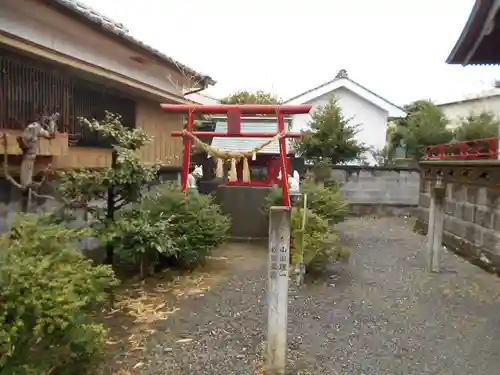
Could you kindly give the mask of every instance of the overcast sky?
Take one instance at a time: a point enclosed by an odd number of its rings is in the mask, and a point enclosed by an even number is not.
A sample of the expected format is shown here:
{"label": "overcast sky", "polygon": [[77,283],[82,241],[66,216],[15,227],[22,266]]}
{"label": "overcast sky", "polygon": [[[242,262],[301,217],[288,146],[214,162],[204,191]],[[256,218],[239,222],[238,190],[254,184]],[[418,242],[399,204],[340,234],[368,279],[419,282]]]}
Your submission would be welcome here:
{"label": "overcast sky", "polygon": [[124,24],[133,35],[183,63],[211,76],[219,82],[206,93],[220,97],[239,89],[271,91],[282,98],[286,99],[334,78],[339,69],[346,69],[351,78],[380,95],[398,104],[404,104],[416,99],[427,98],[440,102],[458,100],[475,93],[490,89],[495,78],[500,78],[500,69],[493,67],[466,67],[446,65],[445,61],[458,38],[473,6],[474,0],[241,0],[179,0],[175,1],[159,0],[125,1],[121,0],[82,0],[95,9]]}

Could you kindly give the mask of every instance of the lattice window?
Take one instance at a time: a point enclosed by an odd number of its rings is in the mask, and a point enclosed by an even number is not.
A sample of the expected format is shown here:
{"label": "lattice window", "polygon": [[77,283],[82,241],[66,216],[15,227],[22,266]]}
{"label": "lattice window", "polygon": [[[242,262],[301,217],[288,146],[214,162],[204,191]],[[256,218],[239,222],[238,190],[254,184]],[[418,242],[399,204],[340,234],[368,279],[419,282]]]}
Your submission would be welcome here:
{"label": "lattice window", "polygon": [[10,50],[0,48],[0,128],[7,129],[22,129],[30,122],[35,121],[43,114],[50,114],[56,111],[60,113],[59,130],[71,134],[76,141],[76,146],[108,147],[109,145],[94,132],[81,127],[77,119],[81,117],[103,119],[105,109],[122,115],[124,124],[130,127],[135,127],[135,101],[117,95],[113,90],[101,85],[88,82],[74,75],[58,66],[15,53]]}

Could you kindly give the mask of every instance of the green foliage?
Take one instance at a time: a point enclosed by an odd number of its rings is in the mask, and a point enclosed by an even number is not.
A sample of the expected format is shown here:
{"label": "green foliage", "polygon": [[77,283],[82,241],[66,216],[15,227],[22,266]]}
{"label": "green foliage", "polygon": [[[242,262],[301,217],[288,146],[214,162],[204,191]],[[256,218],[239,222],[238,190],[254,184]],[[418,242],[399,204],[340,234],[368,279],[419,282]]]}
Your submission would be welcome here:
{"label": "green foliage", "polygon": [[89,316],[105,297],[106,291],[117,283],[109,266],[95,266],[87,259],[75,250],[75,245],[80,237],[88,233],[84,230],[68,229],[51,223],[45,218],[40,219],[26,216],[14,224],[10,237],[4,235],[0,240],[0,322],[0,373],[22,375],[50,375],[90,374],[103,356],[106,334],[102,326],[91,323]]}
{"label": "green foliage", "polygon": [[298,153],[306,158],[314,160],[327,160],[328,164],[333,165],[357,159],[367,150],[367,147],[362,143],[354,138],[359,131],[360,124],[353,124],[351,119],[346,118],[342,113],[341,109],[335,97],[331,97],[327,104],[316,109],[312,115],[312,120],[310,124],[311,130],[303,133],[302,137],[294,142],[295,147]]}
{"label": "green foliage", "polygon": [[307,211],[305,232],[301,228],[303,212],[300,208],[294,207],[292,210],[291,220],[292,224],[292,242],[294,249],[294,257],[292,260],[295,265],[299,262],[302,245],[303,243],[303,260],[306,267],[306,272],[311,273],[315,273],[323,271],[327,265],[332,264],[338,261],[348,261],[350,254],[349,250],[342,246],[339,242],[338,235],[330,231],[330,225],[327,220],[311,210]]}
{"label": "green foliage", "polygon": [[301,184],[301,193],[308,195],[308,208],[321,217],[327,220],[330,225],[339,223],[345,221],[349,211],[348,203],[342,199],[339,188],[336,186],[328,186],[330,187],[319,186],[310,179],[306,179]]}
{"label": "green foliage", "polygon": [[460,141],[477,140],[477,139],[498,137],[498,130],[500,125],[500,121],[496,118],[494,114],[487,112],[483,112],[477,115],[472,114],[462,120],[460,125],[455,132],[455,140]]}
{"label": "green foliage", "polygon": [[[98,223],[94,226],[97,231],[97,236],[104,240],[103,246],[107,249],[106,263],[113,263],[112,257],[115,246],[122,251],[122,255],[127,254],[126,258],[130,259],[151,254],[143,246],[136,246],[140,242],[146,240],[153,243],[159,242],[160,238],[152,239],[154,233],[162,234],[162,222],[148,224],[144,221],[145,216],[141,214],[132,215],[128,214],[122,217],[120,223],[114,223],[116,214],[124,208],[134,202],[140,201],[144,192],[143,185],[155,179],[158,167],[144,164],[136,151],[152,140],[142,129],[129,129],[122,124],[120,116],[106,111],[104,120],[100,122],[94,120],[80,119],[82,124],[97,132],[111,143],[113,148],[114,162],[111,166],[98,169],[85,168],[61,172],[59,176],[60,184],[58,189],[63,199],[67,210],[75,207],[83,207],[87,209]],[[142,239],[137,238],[130,243],[130,238],[138,233],[135,229],[133,224],[139,225],[145,230]],[[88,206],[94,200],[106,200],[106,207]],[[125,252],[124,248],[132,243],[134,247]],[[130,233],[125,233],[125,229],[131,229]],[[131,252],[135,252],[135,256],[130,257]],[[155,227],[153,231],[149,226]],[[119,239],[123,240],[121,245]]]}
{"label": "green foliage", "polygon": [[270,190],[270,191],[265,200],[264,206],[262,208],[262,212],[267,215],[268,215],[270,211],[270,207],[275,206],[281,206],[283,201],[282,198],[283,197],[281,188],[279,187],[275,187]]}
{"label": "green foliage", "polygon": [[169,217],[170,235],[176,252],[168,258],[169,263],[179,267],[191,269],[206,262],[207,257],[213,249],[224,241],[229,229],[229,218],[221,212],[220,207],[214,203],[212,197],[207,195],[193,194],[185,195],[176,184],[164,184],[159,186],[142,201],[142,209],[149,211],[149,217],[154,220],[159,220],[163,217]]}
{"label": "green foliage", "polygon": [[447,127],[448,121],[442,109],[431,102],[426,100],[418,100],[404,107],[408,117],[394,120],[396,128],[392,132],[390,141],[392,148],[402,143],[407,149],[407,155],[418,161],[423,155],[423,146],[432,145],[450,142],[453,138],[453,134]]}
{"label": "green foliage", "polygon": [[[312,179],[308,178],[301,182],[300,190],[302,194],[307,194],[307,203],[308,209],[326,220],[329,225],[344,222],[349,212],[348,203],[343,200],[337,186],[332,186],[328,187],[317,185]],[[273,188],[270,193],[266,198],[264,210],[267,214],[271,206],[282,205],[282,192],[281,188]]]}
{"label": "green foliage", "polygon": [[263,91],[259,90],[255,92],[251,92],[246,90],[240,90],[220,100],[221,104],[281,104],[282,100],[277,97],[273,94]]}
{"label": "green foliage", "polygon": [[121,264],[134,267],[139,265],[141,277],[145,277],[152,273],[152,268],[158,263],[160,255],[167,256],[176,256],[179,250],[171,236],[175,230],[170,218],[162,213],[152,216],[150,211],[142,207],[142,205],[139,205],[129,210],[121,212],[115,219],[115,220],[107,225],[99,225],[95,228],[98,236],[103,243],[112,245],[117,255],[118,261]]}
{"label": "green foliage", "polygon": [[[153,180],[158,170],[157,166],[148,166],[141,162],[136,150],[152,140],[142,129],[129,129],[122,125],[120,116],[106,111],[104,120],[100,122],[81,119],[82,124],[97,132],[111,142],[113,149],[116,154],[116,165],[98,169],[85,168],[61,172],[59,176],[60,180],[59,191],[65,201],[74,204],[86,205],[93,200],[99,200],[107,198],[109,188],[114,187],[113,212],[140,198],[141,190],[139,186],[144,183]],[[94,209],[95,216],[101,221],[105,220],[109,207],[104,210]]]}
{"label": "green foliage", "polygon": [[101,209],[91,207],[90,210],[96,220],[92,226],[95,236],[101,239],[103,246],[116,252],[119,262],[128,266],[139,266],[142,277],[148,276],[161,257],[171,260],[170,265],[188,268],[192,268],[204,263],[209,252],[224,239],[228,229],[228,220],[213,203],[209,197],[190,194],[187,199],[178,187],[164,186],[149,194],[145,194],[144,184],[153,180],[158,167],[145,165],[135,151],[151,139],[140,129],[129,129],[123,126],[119,116],[106,113],[106,118],[100,123],[81,120],[87,125],[111,141],[117,156],[115,166],[98,170],[88,169],[61,173],[61,192],[65,201],[71,205],[75,202],[87,207],[90,201],[108,198],[109,190],[113,190],[111,206]]}
{"label": "green foliage", "polygon": [[[306,179],[301,184],[301,194],[307,194],[308,205],[305,234],[302,230],[303,198],[299,199],[296,206],[292,208],[292,243],[294,250],[292,262],[298,264],[303,243],[304,245],[304,262],[307,272],[312,273],[321,271],[328,265],[340,260],[347,261],[351,253],[339,243],[338,236],[330,231],[331,225],[344,221],[348,214],[348,204],[341,198],[338,186],[327,187],[319,186],[311,179]],[[273,188],[267,198],[264,208],[265,212],[269,212],[269,207],[282,204],[282,191],[278,188]]]}

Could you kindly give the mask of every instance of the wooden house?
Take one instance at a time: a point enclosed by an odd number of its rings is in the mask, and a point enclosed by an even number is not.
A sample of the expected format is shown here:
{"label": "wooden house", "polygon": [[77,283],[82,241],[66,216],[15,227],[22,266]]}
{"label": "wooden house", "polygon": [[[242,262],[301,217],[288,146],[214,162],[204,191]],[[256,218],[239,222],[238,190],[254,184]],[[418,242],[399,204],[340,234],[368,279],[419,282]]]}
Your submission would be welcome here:
{"label": "wooden house", "polygon": [[[181,115],[161,112],[160,103],[191,103],[184,95],[199,91],[215,83],[210,77],[197,72],[134,38],[125,27],[75,0],[1,0],[0,5],[0,132],[8,133],[11,139],[41,114],[60,113],[57,138],[51,141],[41,141],[39,155],[43,159],[50,161],[54,168],[61,169],[80,167],[103,167],[111,164],[111,148],[99,136],[80,125],[78,117],[102,119],[105,110],[120,114],[126,126],[144,128],[155,140],[138,151],[145,162],[163,161],[170,172],[177,173],[182,165],[182,139],[170,137],[170,131],[182,129],[184,120]],[[13,155],[22,153],[14,142],[8,142],[8,154]]]}

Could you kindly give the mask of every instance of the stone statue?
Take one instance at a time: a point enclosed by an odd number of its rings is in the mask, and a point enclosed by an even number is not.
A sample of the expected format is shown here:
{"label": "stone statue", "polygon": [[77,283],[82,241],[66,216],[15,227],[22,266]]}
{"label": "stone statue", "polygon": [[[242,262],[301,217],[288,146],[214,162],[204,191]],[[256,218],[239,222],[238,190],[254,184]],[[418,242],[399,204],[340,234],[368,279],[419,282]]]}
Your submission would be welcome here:
{"label": "stone statue", "polygon": [[[298,172],[299,171],[294,170],[293,175],[293,177],[289,175],[287,180],[289,188],[290,195],[296,195],[300,194],[300,176]],[[277,177],[278,180],[281,180],[281,169]]]}
{"label": "stone statue", "polygon": [[50,116],[43,117],[41,122],[34,122],[28,125],[24,130],[21,136],[17,138],[18,145],[22,151],[23,155],[20,173],[20,185],[23,187],[27,187],[31,186],[32,182],[35,162],[38,150],[38,142],[40,138],[50,139],[54,139],[57,129],[57,121],[59,118],[59,113],[55,113]]}
{"label": "stone statue", "polygon": [[9,174],[8,156],[7,134],[3,133],[4,161],[3,165],[5,178],[21,191],[28,194],[23,194],[22,204],[21,208],[23,212],[28,212],[31,196],[42,198],[54,198],[52,197],[39,195],[35,190],[39,189],[45,180],[47,172],[50,168],[50,164],[44,172],[41,180],[37,182],[33,181],[34,168],[39,147],[39,140],[43,138],[51,140],[55,138],[57,130],[57,122],[60,116],[59,113],[54,113],[50,116],[43,116],[41,120],[28,124],[20,136],[16,138],[18,145],[22,152],[22,159],[20,167],[20,173],[19,183]]}
{"label": "stone statue", "polygon": [[196,181],[201,178],[203,177],[203,169],[201,165],[197,165],[194,169],[190,174],[188,174],[187,184],[187,188],[192,189],[197,189],[197,186]]}

